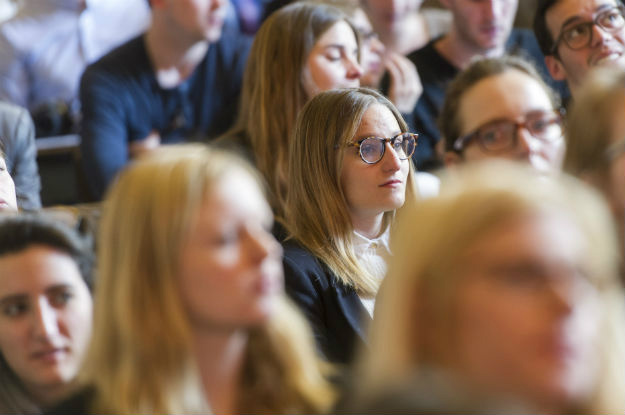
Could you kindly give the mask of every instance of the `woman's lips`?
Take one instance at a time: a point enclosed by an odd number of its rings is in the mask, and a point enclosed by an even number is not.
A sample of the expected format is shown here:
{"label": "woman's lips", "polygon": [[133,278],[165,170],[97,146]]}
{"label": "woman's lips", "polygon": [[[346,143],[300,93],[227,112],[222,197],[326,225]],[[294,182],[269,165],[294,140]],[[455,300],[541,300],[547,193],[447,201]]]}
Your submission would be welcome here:
{"label": "woman's lips", "polygon": [[61,348],[54,348],[39,350],[31,354],[32,359],[41,361],[47,363],[55,363],[61,360],[69,351],[67,348],[59,347]]}
{"label": "woman's lips", "polygon": [[378,186],[381,187],[389,187],[393,188],[398,187],[402,184],[402,181],[400,180],[390,180]]}

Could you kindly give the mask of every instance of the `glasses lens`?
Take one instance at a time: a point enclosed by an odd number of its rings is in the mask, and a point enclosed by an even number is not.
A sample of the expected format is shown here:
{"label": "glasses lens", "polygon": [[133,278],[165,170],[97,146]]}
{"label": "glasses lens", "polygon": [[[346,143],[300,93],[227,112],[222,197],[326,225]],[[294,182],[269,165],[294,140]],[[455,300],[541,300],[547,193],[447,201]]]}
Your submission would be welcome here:
{"label": "glasses lens", "polygon": [[382,157],[384,149],[384,141],[374,137],[363,139],[360,145],[360,154],[363,160],[368,163],[375,163],[379,161]]}
{"label": "glasses lens", "polygon": [[565,30],[563,33],[563,39],[571,49],[580,49],[584,47],[588,44],[590,40],[593,23],[591,22],[585,22],[587,23],[582,23]]}
{"label": "glasses lens", "polygon": [[539,118],[527,121],[526,125],[531,135],[543,141],[554,141],[559,140],[562,136],[562,130],[559,118],[552,116],[543,116]]}
{"label": "glasses lens", "polygon": [[599,15],[596,20],[598,25],[607,30],[617,30],[625,26],[625,19],[623,16],[622,10],[619,8],[614,8],[604,13]]}
{"label": "glasses lens", "polygon": [[416,145],[416,139],[414,135],[409,133],[404,133],[396,138],[396,141],[394,147],[400,159],[404,160],[409,158],[414,152]]}
{"label": "glasses lens", "polygon": [[484,127],[478,131],[478,138],[484,149],[491,151],[498,151],[510,148],[513,144],[514,140],[515,127],[514,123],[502,121],[491,124]]}

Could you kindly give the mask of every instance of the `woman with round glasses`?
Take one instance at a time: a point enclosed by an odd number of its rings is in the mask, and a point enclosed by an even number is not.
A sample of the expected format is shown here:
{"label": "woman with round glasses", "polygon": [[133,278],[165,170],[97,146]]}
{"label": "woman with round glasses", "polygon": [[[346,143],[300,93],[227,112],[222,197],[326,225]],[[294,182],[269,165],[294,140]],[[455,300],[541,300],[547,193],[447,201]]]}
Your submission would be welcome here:
{"label": "woman with round glasses", "polygon": [[376,293],[386,271],[386,258],[389,254],[389,235],[396,212],[409,200],[416,197],[415,181],[410,157],[415,150],[417,135],[407,132],[406,124],[392,103],[375,91],[362,88],[326,91],[316,96],[304,107],[298,118],[292,139],[289,168],[289,190],[286,206],[286,226],[290,236],[284,246],[285,285],[288,293],[302,309],[312,326],[319,348],[331,362],[346,363],[351,361],[355,347],[366,340],[365,328],[372,317]]}
{"label": "woman with round glasses", "polygon": [[[579,98],[575,102],[571,113],[567,135],[567,149],[563,166],[564,170],[584,179],[600,190],[608,200],[617,224],[623,253],[625,249],[625,117],[625,72],[614,68],[602,68],[593,73],[581,90]],[[625,279],[625,268],[621,274]]]}
{"label": "woman with round glasses", "polygon": [[356,30],[344,13],[332,5],[304,1],[289,5],[273,13],[262,25],[255,37],[249,56],[243,81],[241,103],[238,118],[232,130],[219,140],[221,146],[239,146],[258,168],[269,185],[269,198],[276,217],[281,218],[286,195],[289,139],[298,113],[307,101],[319,92],[333,88],[358,87],[362,70],[359,64],[359,39]]}
{"label": "woman with round glasses", "polygon": [[497,157],[527,162],[541,171],[559,170],[565,146],[560,114],[557,110],[559,102],[553,91],[546,85],[534,67],[519,58],[505,56],[500,58],[490,58],[476,61],[456,77],[449,86],[439,120],[439,125],[444,138],[445,152],[444,160],[447,166]]}

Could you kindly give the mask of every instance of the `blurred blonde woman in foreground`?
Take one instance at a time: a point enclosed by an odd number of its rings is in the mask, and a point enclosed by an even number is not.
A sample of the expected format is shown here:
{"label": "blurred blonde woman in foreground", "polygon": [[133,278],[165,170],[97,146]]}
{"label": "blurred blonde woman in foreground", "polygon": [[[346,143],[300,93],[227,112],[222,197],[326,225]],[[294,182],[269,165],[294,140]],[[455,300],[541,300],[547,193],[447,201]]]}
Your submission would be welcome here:
{"label": "blurred blonde woman in foreground", "polygon": [[[363,358],[360,397],[371,397],[372,391],[432,372],[442,373],[473,396],[485,395],[510,403],[520,404],[531,413],[623,413],[625,409],[625,323],[622,287],[617,277],[617,249],[612,224],[606,207],[593,191],[568,176],[551,180],[530,169],[500,163],[468,167],[443,181],[440,197],[426,200],[402,213],[392,239],[393,260],[379,296],[370,339],[371,350]],[[441,407],[450,407],[450,402],[441,401]]]}
{"label": "blurred blonde woman in foreground", "polygon": [[95,323],[92,343],[81,379],[88,389],[55,412],[142,413],[318,413],[331,406],[332,393],[322,374],[314,350],[312,337],[304,321],[286,300],[283,291],[280,245],[271,237],[272,214],[263,194],[256,173],[242,161],[228,154],[199,145],[179,145],[158,149],[123,172],[106,198],[100,231],[98,293],[95,302]]}
{"label": "blurred blonde woman in foreground", "polygon": [[[616,221],[621,243],[621,254],[625,248],[625,116],[625,72],[616,68],[599,68],[589,79],[580,91],[579,98],[575,102],[569,118],[569,127],[567,131],[567,148],[563,168],[570,173],[579,177],[591,184],[603,193],[608,201]],[[625,269],[621,268],[621,275],[625,279]]]}

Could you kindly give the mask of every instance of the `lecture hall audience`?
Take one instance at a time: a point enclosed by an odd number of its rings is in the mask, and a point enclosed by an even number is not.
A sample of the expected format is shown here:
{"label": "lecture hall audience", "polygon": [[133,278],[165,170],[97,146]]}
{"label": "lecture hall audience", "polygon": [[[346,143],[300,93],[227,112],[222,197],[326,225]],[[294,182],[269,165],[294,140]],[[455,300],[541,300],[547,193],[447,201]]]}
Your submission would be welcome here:
{"label": "lecture hall audience", "polygon": [[[625,178],[625,13],[621,0],[439,0],[444,9],[427,9],[436,1],[406,0],[251,0],[269,15],[256,33],[257,12],[237,1],[242,25],[237,27],[229,0],[11,0],[16,14],[0,27],[0,413],[479,413],[623,413],[625,409]],[[95,203],[40,208],[38,156],[68,152],[83,164],[84,175],[74,177],[91,189]],[[47,150],[46,125],[59,133],[80,131],[80,147]],[[519,7],[534,15],[534,33],[511,26]],[[54,170],[44,169],[41,182],[69,186]]]}
{"label": "lecture hall audience", "polygon": [[420,134],[421,140],[413,158],[419,169],[432,169],[440,166],[441,161],[436,152],[436,146],[440,139],[440,132],[436,124],[445,96],[446,88],[459,72],[466,68],[474,59],[486,57],[498,57],[504,54],[517,54],[537,65],[541,65],[542,72],[546,73],[543,62],[543,57],[531,31],[512,27],[517,6],[517,0],[487,0],[483,1],[463,0],[442,0],[453,16],[451,28],[444,36],[434,39],[422,48],[407,56],[416,66],[423,85],[423,92],[411,114],[407,116],[407,122]]}

